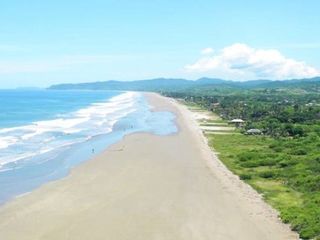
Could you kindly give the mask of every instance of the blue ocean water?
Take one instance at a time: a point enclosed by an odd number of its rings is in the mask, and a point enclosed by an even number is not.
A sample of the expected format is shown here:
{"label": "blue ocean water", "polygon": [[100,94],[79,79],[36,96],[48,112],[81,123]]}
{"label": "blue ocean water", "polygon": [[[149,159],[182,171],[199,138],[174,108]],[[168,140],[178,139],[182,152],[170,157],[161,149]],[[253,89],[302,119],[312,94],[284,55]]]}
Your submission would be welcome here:
{"label": "blue ocean water", "polygon": [[127,134],[135,132],[150,132],[160,135],[165,135],[177,132],[177,128],[174,122],[175,116],[169,112],[152,112],[143,94],[131,92],[101,91],[63,91],[41,90],[30,91],[14,90],[0,90],[0,204],[18,195],[31,191],[46,182],[58,179],[67,175],[71,168],[97,154],[110,145],[120,140]]}

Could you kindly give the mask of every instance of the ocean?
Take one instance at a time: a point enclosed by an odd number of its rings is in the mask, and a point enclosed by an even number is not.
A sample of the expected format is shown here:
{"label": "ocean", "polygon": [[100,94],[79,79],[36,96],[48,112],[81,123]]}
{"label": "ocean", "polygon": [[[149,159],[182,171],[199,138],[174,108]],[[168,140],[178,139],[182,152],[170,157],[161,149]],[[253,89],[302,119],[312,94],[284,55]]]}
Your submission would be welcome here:
{"label": "ocean", "polygon": [[171,112],[153,112],[143,94],[132,92],[108,91],[66,91],[44,90],[0,90],[0,204],[22,194],[29,192],[47,182],[64,177],[69,173],[71,168],[101,152],[108,146],[121,140],[125,135],[136,132],[148,132],[160,135],[166,135],[178,132],[174,121],[175,117]]}

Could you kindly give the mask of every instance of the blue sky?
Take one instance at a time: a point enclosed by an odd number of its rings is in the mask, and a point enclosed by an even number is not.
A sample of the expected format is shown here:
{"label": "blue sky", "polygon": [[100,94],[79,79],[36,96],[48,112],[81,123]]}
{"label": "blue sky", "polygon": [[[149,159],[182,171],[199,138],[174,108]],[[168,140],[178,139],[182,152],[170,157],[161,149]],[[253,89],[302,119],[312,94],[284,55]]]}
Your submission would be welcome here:
{"label": "blue sky", "polygon": [[0,6],[0,88],[9,88],[27,86],[38,86],[43,87],[56,83],[98,81],[115,79],[120,80],[130,80],[163,77],[180,77],[194,79],[204,76],[241,80],[260,78],[280,79],[306,77],[319,75],[320,63],[320,0],[271,0],[267,1],[245,0],[226,0],[222,1],[206,0],[199,1],[189,0],[142,0],[131,1],[117,0],[93,0],[89,1],[73,0],[38,1],[32,0],[2,0]]}

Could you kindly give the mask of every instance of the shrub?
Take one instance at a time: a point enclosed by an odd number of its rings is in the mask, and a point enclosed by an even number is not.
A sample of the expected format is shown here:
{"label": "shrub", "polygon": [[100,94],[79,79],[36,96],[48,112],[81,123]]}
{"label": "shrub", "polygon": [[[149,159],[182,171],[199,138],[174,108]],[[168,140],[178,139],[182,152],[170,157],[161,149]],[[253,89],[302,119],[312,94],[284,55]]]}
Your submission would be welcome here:
{"label": "shrub", "polygon": [[240,162],[241,161],[242,162],[251,160],[255,158],[258,158],[258,154],[255,152],[246,152],[238,154],[238,158]]}
{"label": "shrub", "polygon": [[252,175],[247,173],[242,173],[244,174],[240,174],[239,176],[241,180],[248,180],[252,179]]}
{"label": "shrub", "polygon": [[283,151],[283,148],[280,146],[276,147],[274,147],[273,150],[278,153]]}
{"label": "shrub", "polygon": [[274,165],[279,161],[275,158],[267,158],[263,159],[263,158],[259,160],[259,165],[262,166],[272,166]]}
{"label": "shrub", "polygon": [[259,176],[263,178],[274,178],[276,176],[274,172],[272,171],[266,171],[259,173]]}
{"label": "shrub", "polygon": [[296,160],[286,159],[288,160],[283,160],[278,163],[279,167],[283,168],[295,165],[297,164],[297,161]]}
{"label": "shrub", "polygon": [[249,161],[245,162],[243,162],[239,165],[242,167],[247,168],[253,168],[261,166],[259,165],[261,164],[257,161]]}
{"label": "shrub", "polygon": [[318,173],[319,175],[320,171],[320,157],[316,157],[316,158],[309,161],[308,162],[308,169],[313,172],[316,173]]}
{"label": "shrub", "polygon": [[307,151],[304,149],[294,149],[292,152],[293,155],[307,155]]}
{"label": "shrub", "polygon": [[277,143],[273,143],[269,145],[269,148],[273,149],[278,147],[279,145]]}

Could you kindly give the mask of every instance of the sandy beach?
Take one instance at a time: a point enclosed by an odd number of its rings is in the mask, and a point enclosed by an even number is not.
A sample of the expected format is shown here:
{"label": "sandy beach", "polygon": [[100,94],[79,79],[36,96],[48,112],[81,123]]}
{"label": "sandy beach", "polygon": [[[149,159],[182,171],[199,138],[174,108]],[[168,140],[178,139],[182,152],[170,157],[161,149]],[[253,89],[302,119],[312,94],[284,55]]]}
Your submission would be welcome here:
{"label": "sandy beach", "polygon": [[175,114],[179,132],[169,136],[160,136],[144,133],[133,134],[125,137],[121,142],[114,144],[97,157],[78,166],[64,179],[49,183],[30,193],[15,199],[0,208],[0,240],[65,240],[69,239],[82,240],[198,240],[285,240],[298,239],[297,235],[278,219],[276,211],[269,207],[253,189],[242,182],[227,169],[223,165],[209,148],[191,113],[183,106],[170,99],[153,94],[146,94],[150,104],[154,107],[153,111],[170,111]]}

